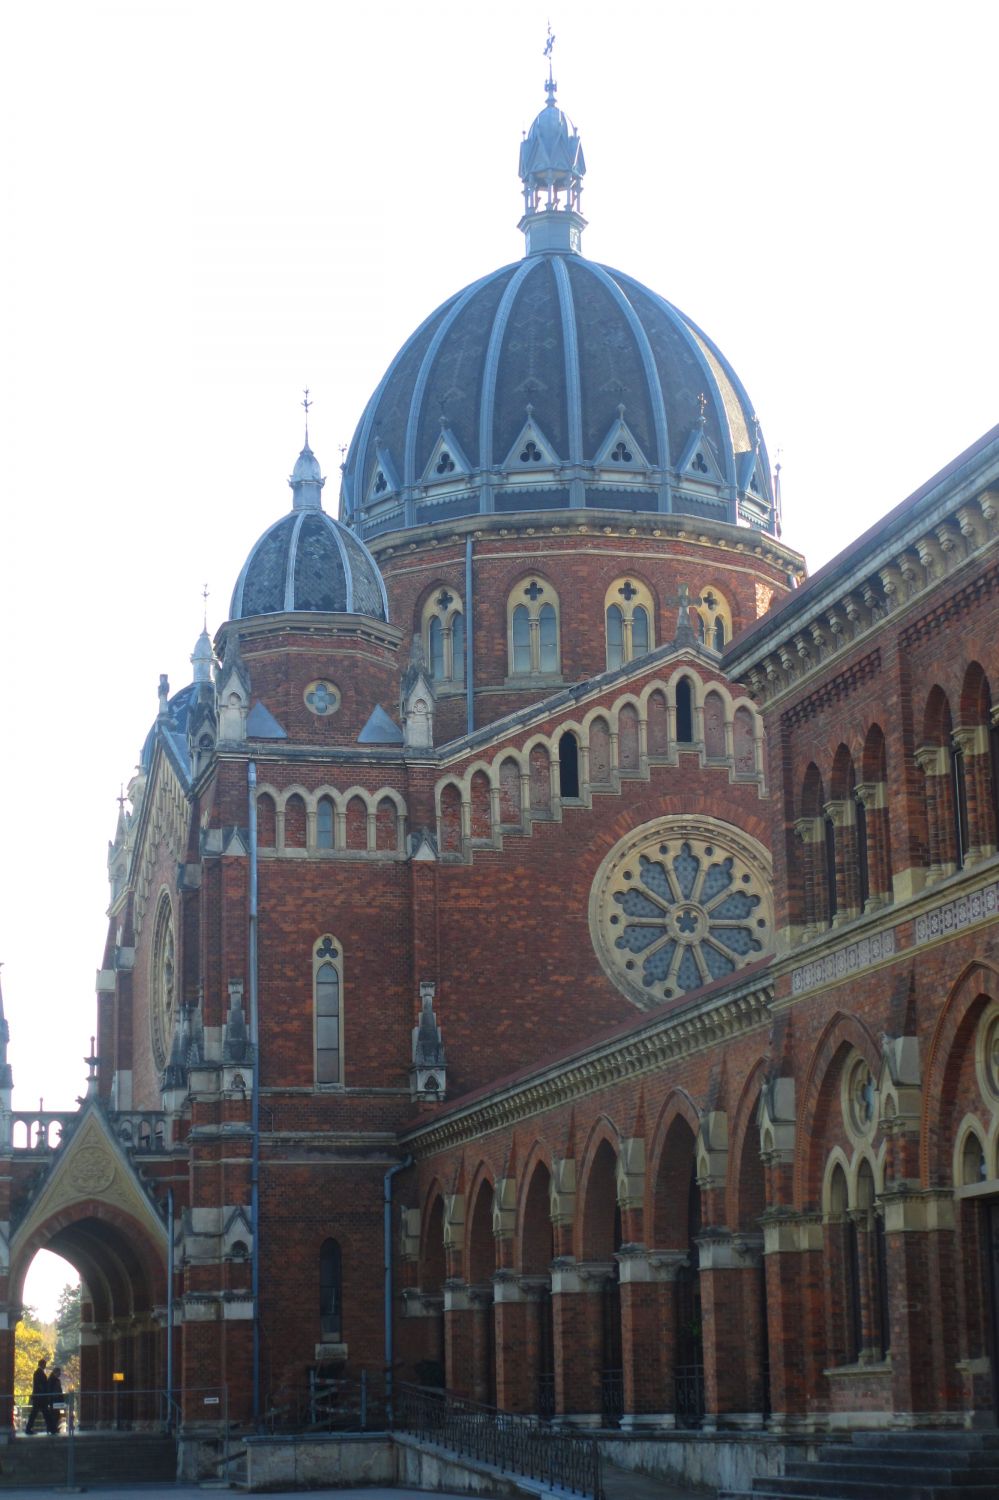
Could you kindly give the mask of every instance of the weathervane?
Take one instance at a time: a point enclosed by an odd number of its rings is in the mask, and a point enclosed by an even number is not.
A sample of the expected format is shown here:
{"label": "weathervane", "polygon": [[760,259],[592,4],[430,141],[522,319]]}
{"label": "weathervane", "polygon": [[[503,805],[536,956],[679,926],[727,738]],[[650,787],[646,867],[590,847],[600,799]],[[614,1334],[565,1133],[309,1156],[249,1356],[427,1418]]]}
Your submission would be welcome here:
{"label": "weathervane", "polygon": [[309,388],[305,388],[303,393],[304,398],[301,404],[305,411],[305,444],[308,448],[309,437],[308,432],[308,414],[311,407],[314,403],[309,400]]}
{"label": "weathervane", "polygon": [[549,99],[549,103],[554,103],[554,94],[557,86],[553,78],[552,62],[555,37],[549,20],[547,28],[547,37],[543,55],[549,61],[549,77],[545,86]]}

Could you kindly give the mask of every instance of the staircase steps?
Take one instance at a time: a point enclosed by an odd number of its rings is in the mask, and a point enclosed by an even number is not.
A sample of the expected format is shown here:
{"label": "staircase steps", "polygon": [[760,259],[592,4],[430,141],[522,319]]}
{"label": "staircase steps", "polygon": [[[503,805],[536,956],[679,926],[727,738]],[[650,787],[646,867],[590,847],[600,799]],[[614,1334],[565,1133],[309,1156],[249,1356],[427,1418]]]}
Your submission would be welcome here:
{"label": "staircase steps", "polygon": [[[177,1459],[175,1439],[154,1434],[108,1433],[85,1433],[73,1439],[74,1482],[83,1486],[110,1483],[172,1481],[176,1479]],[[34,1486],[52,1487],[65,1485],[67,1478],[67,1436],[18,1434],[12,1441],[0,1446],[0,1490]]]}
{"label": "staircase steps", "polygon": [[908,1432],[890,1433],[869,1432],[853,1434],[849,1442],[823,1444],[815,1461],[789,1461],[782,1477],[755,1480],[751,1491],[720,1491],[719,1500],[996,1500],[999,1495],[999,1432]]}

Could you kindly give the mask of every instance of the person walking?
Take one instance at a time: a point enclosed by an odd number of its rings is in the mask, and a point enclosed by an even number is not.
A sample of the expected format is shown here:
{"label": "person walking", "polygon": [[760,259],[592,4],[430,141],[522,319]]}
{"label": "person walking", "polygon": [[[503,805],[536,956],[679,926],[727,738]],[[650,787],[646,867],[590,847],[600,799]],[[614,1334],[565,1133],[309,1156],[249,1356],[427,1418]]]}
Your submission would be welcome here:
{"label": "person walking", "polygon": [[47,1392],[47,1404],[45,1414],[48,1434],[57,1435],[60,1429],[64,1405],[61,1378],[61,1367],[55,1365],[48,1379]]}
{"label": "person walking", "polygon": [[40,1417],[44,1425],[48,1428],[48,1380],[45,1369],[47,1362],[47,1357],[41,1357],[33,1375],[31,1408],[25,1430],[27,1434],[33,1433],[36,1418]]}

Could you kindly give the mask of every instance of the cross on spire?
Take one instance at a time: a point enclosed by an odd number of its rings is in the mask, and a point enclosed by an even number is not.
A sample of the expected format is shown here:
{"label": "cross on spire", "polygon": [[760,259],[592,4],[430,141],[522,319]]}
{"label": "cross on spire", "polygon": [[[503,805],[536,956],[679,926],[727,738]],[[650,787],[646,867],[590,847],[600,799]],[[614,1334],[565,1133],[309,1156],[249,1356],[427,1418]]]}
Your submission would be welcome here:
{"label": "cross on spire", "polygon": [[549,20],[547,27],[547,36],[543,54],[549,64],[549,76],[544,88],[548,96],[548,102],[554,105],[554,95],[557,86],[553,78],[553,52],[555,37]]}
{"label": "cross on spire", "polygon": [[203,587],[202,593],[203,603],[203,629],[207,632],[207,600],[209,596],[209,590],[207,580]]}
{"label": "cross on spire", "polygon": [[308,416],[310,408],[314,404],[309,398],[309,388],[304,388],[303,394],[304,398],[301,404],[305,411],[305,446],[308,447],[309,438],[308,429]]}

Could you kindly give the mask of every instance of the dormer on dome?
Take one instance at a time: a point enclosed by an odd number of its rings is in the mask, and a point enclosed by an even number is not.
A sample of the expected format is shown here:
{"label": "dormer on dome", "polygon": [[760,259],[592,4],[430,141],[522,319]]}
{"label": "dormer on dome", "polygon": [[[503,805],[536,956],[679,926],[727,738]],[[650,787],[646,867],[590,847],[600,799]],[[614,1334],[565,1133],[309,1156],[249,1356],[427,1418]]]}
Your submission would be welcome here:
{"label": "dormer on dome", "polygon": [[269,528],[253,546],[236,583],[229,615],[234,620],[262,615],[292,612],[351,613],[382,621],[388,621],[387,596],[378,566],[363,541],[322,510],[321,492],[325,482],[320,465],[310,447],[307,437],[288,483],[293,491],[293,510]]}
{"label": "dormer on dome", "polygon": [[554,251],[579,252],[582,231],[586,224],[580,210],[582,182],[586,169],[581,143],[575,126],[557,106],[555,96],[556,86],[551,69],[551,46],[554,39],[550,36],[546,54],[549,58],[549,76],[545,86],[547,95],[546,105],[533,122],[520,147],[519,172],[523,185],[525,212],[519,226],[526,236],[528,255]]}

